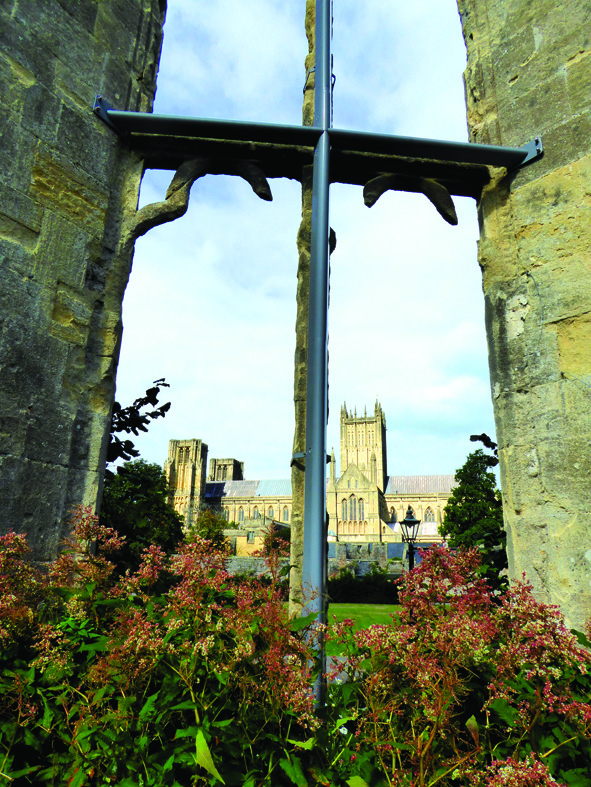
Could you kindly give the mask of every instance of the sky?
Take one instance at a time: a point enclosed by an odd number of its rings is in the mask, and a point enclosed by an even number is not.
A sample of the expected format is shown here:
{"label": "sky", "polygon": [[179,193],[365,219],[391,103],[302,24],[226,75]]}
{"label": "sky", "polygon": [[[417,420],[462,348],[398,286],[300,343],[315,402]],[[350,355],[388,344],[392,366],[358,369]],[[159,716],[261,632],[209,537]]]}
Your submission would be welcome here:
{"label": "sky", "polygon": [[[127,406],[158,378],[164,377],[171,386],[161,401],[172,401],[171,411],[135,441],[143,459],[164,464],[170,439],[200,438],[209,446],[209,457],[234,457],[245,463],[245,478],[288,478],[293,436],[293,366],[297,256],[296,236],[301,214],[299,182],[271,179],[273,202],[258,200],[246,182],[236,177],[207,175],[193,186],[188,214],[139,238],[123,309],[124,327],[116,399]],[[389,475],[453,474],[475,447],[468,435],[484,431],[494,437],[484,322],[484,304],[477,255],[477,220],[474,200],[454,197],[460,225],[448,226],[423,195],[388,192],[371,209],[365,208],[360,186],[332,185],[330,214],[338,245],[331,258],[329,330],[329,404],[328,447],[339,458],[339,418],[342,403],[361,414],[378,400],[386,413]],[[462,74],[466,57],[455,0],[334,0],[334,127],[390,134],[467,141]],[[305,0],[210,0],[206,5],[189,0],[169,0],[154,112],[163,114],[300,124],[307,45],[303,25]],[[149,171],[144,178],[139,204],[163,200],[172,172]]]}

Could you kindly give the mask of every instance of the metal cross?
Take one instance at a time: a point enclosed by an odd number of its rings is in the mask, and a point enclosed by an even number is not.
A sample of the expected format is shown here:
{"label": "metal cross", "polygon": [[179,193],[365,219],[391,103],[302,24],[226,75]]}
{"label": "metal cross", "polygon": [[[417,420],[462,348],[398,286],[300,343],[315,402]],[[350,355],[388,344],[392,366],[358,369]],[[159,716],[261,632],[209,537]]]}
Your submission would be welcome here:
{"label": "metal cross", "polygon": [[306,607],[323,619],[326,563],[326,529],[327,330],[329,258],[329,188],[331,181],[363,185],[365,203],[370,207],[386,189],[424,192],[448,223],[458,223],[450,195],[471,196],[478,200],[483,186],[490,180],[488,166],[504,167],[511,171],[531,162],[544,154],[540,137],[519,148],[431,140],[342,130],[331,127],[331,101],[330,0],[316,0],[314,126],[278,125],[158,115],[114,110],[99,95],[93,110],[143,156],[148,168],[177,169],[186,161],[208,158],[207,172],[243,175],[262,198],[270,199],[270,193],[260,186],[260,179],[266,185],[265,177],[289,177],[300,180],[303,166],[313,163],[312,220],[308,333],[303,586],[321,591]]}

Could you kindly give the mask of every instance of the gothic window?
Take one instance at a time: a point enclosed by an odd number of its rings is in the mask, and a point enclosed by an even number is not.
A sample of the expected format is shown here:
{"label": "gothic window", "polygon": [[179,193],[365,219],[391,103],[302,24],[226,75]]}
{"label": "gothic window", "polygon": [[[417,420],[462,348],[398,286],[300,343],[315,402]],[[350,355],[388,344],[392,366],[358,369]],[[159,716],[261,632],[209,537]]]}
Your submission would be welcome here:
{"label": "gothic window", "polygon": [[179,464],[184,464],[185,458],[185,453],[183,448],[180,448],[179,451]]}
{"label": "gothic window", "polygon": [[268,509],[268,516],[269,518],[273,518],[274,516],[274,509],[271,505]]}
{"label": "gothic window", "polygon": [[358,512],[360,521],[365,519],[364,502],[364,501],[365,500],[361,499],[359,501]]}
{"label": "gothic window", "polygon": [[255,506],[253,510],[253,514],[252,518],[254,519],[258,519],[260,516],[259,511],[257,506]]}
{"label": "gothic window", "polygon": [[349,500],[349,519],[353,521],[357,519],[357,502],[356,497],[352,495]]}
{"label": "gothic window", "polygon": [[283,509],[283,522],[289,522],[289,510],[287,506],[286,505]]}
{"label": "gothic window", "polygon": [[248,531],[247,536],[247,543],[252,544],[255,542],[255,532],[253,531]]}
{"label": "gothic window", "polygon": [[342,503],[342,520],[347,520],[347,500],[343,498]]}
{"label": "gothic window", "polygon": [[390,522],[396,523],[398,521],[397,514],[394,507],[390,507]]}
{"label": "gothic window", "polygon": [[238,514],[238,521],[239,523],[243,523],[244,521],[244,511],[242,507],[239,507]]}
{"label": "gothic window", "polygon": [[365,433],[361,432],[359,434],[359,446],[362,447],[364,446],[364,434]]}
{"label": "gothic window", "polygon": [[347,482],[347,487],[350,488],[351,488],[351,482],[349,479]]}
{"label": "gothic window", "polygon": [[223,516],[226,521],[230,520],[229,519],[229,510],[228,508],[224,508],[223,512]]}
{"label": "gothic window", "polygon": [[425,510],[424,515],[424,522],[434,522],[435,520],[435,515],[433,510],[430,506]]}

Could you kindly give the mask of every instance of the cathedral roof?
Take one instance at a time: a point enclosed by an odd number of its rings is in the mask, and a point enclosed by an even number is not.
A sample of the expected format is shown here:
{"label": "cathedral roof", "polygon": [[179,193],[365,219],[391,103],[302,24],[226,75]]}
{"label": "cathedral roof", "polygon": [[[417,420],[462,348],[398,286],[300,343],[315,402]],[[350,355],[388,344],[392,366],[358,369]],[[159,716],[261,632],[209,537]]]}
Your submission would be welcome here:
{"label": "cathedral roof", "polygon": [[454,475],[418,475],[414,476],[389,476],[385,494],[449,494],[455,485]]}
{"label": "cathedral roof", "polygon": [[[205,499],[256,497],[290,497],[292,493],[291,479],[265,479],[263,480],[233,480],[221,482],[207,482],[205,486]],[[389,476],[385,494],[449,494],[455,483],[453,475],[418,475],[414,476]]]}
{"label": "cathedral roof", "polygon": [[288,497],[292,495],[291,486],[291,480],[287,479],[271,480],[233,480],[222,482],[207,482],[205,486],[205,499],[235,497]]}

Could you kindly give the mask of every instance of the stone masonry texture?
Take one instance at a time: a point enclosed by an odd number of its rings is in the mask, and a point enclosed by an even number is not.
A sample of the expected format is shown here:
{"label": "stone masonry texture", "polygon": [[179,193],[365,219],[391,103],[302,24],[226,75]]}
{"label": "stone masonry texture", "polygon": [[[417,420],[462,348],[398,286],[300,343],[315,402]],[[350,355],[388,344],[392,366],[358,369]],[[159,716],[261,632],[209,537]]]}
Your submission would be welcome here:
{"label": "stone masonry texture", "polygon": [[121,304],[130,269],[134,242],[128,228],[135,215],[143,165],[91,111],[97,93],[119,109],[151,111],[166,3],[159,0],[6,0],[0,4],[0,93],[4,107],[0,117],[0,382],[0,529],[28,533],[35,559],[46,560],[55,555],[71,508],[82,502],[95,508],[100,495],[121,335]]}
{"label": "stone masonry texture", "polygon": [[473,142],[518,146],[542,135],[545,151],[543,159],[513,175],[497,170],[479,205],[480,230],[479,259],[483,275],[490,365],[511,576],[520,577],[524,571],[540,599],[560,605],[570,625],[581,628],[591,616],[591,21],[591,1],[582,0],[458,0],[469,59],[465,76],[469,130]]}

